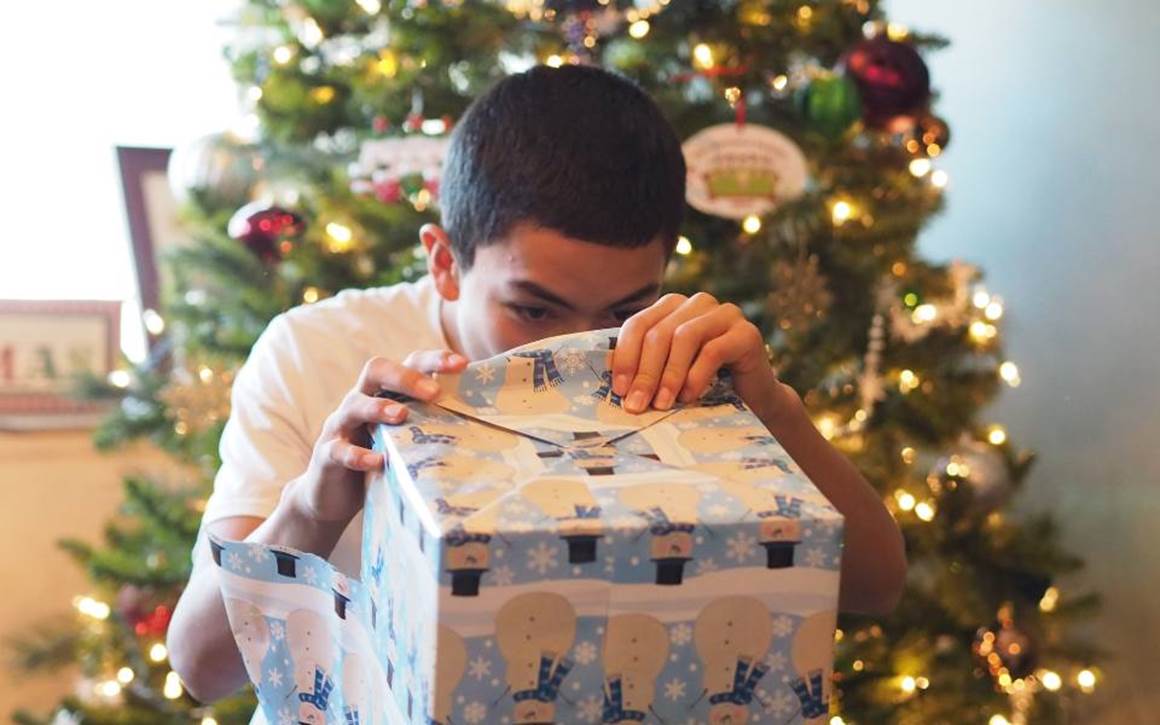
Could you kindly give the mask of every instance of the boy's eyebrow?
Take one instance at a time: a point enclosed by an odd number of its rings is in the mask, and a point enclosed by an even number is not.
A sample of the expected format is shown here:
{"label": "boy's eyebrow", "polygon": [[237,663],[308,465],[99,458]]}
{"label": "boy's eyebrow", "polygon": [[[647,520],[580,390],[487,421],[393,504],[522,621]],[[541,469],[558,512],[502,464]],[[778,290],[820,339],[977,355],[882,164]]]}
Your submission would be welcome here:
{"label": "boy's eyebrow", "polygon": [[[516,280],[511,282],[512,286],[539,298],[569,310],[574,309],[572,305],[558,296],[532,281],[528,280]],[[609,307],[615,307],[653,295],[659,290],[659,283],[653,282],[644,286],[624,297],[612,303]]]}

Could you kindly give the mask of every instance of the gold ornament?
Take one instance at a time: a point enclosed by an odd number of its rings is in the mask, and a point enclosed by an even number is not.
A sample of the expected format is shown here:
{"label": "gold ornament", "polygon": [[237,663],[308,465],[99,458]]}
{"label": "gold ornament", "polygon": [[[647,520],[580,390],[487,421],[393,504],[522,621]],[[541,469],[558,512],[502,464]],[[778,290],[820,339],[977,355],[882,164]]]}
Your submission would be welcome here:
{"label": "gold ornament", "polygon": [[802,256],[791,262],[777,261],[771,272],[771,291],[767,296],[766,307],[780,329],[787,332],[802,333],[824,318],[832,302],[832,296],[827,287],[826,277],[819,271],[819,261],[816,255]]}

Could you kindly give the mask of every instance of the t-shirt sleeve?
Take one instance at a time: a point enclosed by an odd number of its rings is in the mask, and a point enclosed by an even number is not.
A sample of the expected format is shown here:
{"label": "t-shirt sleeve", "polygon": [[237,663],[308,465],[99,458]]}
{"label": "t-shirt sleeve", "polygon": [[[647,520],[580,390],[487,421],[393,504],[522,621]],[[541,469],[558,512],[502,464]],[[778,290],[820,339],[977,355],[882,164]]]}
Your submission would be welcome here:
{"label": "t-shirt sleeve", "polygon": [[231,412],[220,439],[221,465],[216,475],[212,493],[206,503],[202,526],[219,519],[235,516],[268,517],[277,505],[285,485],[304,471],[309,463],[313,445],[299,398],[307,375],[303,368],[303,358],[285,314],[274,318],[256,342],[247,360],[238,371],[231,391]]}

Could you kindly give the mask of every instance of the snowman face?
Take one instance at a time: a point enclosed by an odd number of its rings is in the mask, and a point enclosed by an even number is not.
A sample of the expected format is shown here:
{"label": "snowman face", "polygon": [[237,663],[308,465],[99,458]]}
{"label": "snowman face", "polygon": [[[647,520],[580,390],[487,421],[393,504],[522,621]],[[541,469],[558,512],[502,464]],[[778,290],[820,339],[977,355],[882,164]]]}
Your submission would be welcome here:
{"label": "snowman face", "polygon": [[650,546],[650,556],[654,559],[681,558],[687,559],[692,558],[693,538],[689,532],[674,532],[667,535],[653,536]]}
{"label": "snowman face", "polygon": [[752,438],[756,436],[768,435],[767,431],[753,427],[724,427],[716,428],[704,427],[685,431],[680,434],[678,440],[680,444],[688,450],[695,453],[717,453],[741,449],[753,442]]}
{"label": "snowman face", "polygon": [[466,569],[484,569],[488,568],[490,558],[488,544],[480,542],[471,542],[456,546],[446,546],[445,551],[446,568],[451,570]]}
{"label": "snowman face", "polygon": [[545,703],[533,700],[528,700],[516,704],[514,715],[514,723],[550,723],[555,722],[554,713],[554,703]]}
{"label": "snowman face", "polygon": [[[653,303],[658,296],[669,251],[661,239],[635,248],[614,247],[569,237],[557,231],[525,222],[517,223],[502,236],[475,248],[472,265],[463,269],[452,255],[428,254],[428,265],[436,279],[451,277],[447,282],[436,281],[441,295],[454,303],[445,307],[444,323],[458,340],[460,349],[471,360],[480,360],[545,337],[621,325],[629,316]],[[424,231],[424,242],[447,241],[443,230],[433,231]]]}
{"label": "snowman face", "polygon": [[713,725],[736,725],[739,723],[745,723],[749,721],[749,713],[747,707],[733,703],[720,703],[710,707],[709,718],[709,722]]}
{"label": "snowman face", "polygon": [[762,520],[760,527],[761,541],[793,541],[800,540],[800,524],[797,520],[775,517]]}
{"label": "snowman face", "polygon": [[326,722],[326,715],[311,703],[305,702],[301,702],[299,706],[298,722],[310,725],[324,725]]}

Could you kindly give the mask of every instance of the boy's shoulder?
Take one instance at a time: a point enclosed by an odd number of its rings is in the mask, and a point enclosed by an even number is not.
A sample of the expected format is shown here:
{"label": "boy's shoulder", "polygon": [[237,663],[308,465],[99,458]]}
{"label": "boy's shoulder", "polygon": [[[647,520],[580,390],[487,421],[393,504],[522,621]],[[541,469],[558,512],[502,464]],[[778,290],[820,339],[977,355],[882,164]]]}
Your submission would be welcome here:
{"label": "boy's shoulder", "polygon": [[386,333],[392,330],[403,332],[428,329],[438,318],[438,296],[428,275],[417,280],[378,287],[345,289],[333,296],[313,303],[299,305],[279,315],[280,323],[294,335],[320,335],[327,337],[358,335],[370,332]]}

